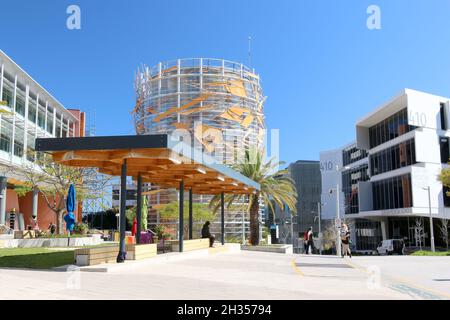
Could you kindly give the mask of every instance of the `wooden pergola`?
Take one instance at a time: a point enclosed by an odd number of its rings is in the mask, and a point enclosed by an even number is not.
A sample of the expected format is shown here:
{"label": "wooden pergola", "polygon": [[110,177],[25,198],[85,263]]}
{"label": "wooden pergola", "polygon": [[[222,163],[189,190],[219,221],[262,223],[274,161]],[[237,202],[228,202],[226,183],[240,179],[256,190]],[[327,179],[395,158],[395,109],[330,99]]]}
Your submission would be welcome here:
{"label": "wooden pergola", "polygon": [[[168,135],[154,135],[118,136],[88,137],[52,138],[36,138],[36,151],[51,153],[54,162],[68,166],[97,168],[101,173],[121,177],[121,195],[126,194],[126,176],[132,176],[137,182],[137,217],[138,221],[137,240],[138,244],[141,229],[142,189],[142,184],[148,182],[164,188],[174,188],[179,190],[179,249],[183,252],[183,236],[184,190],[189,188],[189,239],[192,239],[192,194],[221,194],[221,241],[224,245],[224,194],[250,194],[260,189],[259,184],[224,165],[219,163],[213,158],[202,152],[179,141],[171,141]],[[120,196],[120,251],[117,261],[122,263],[125,259],[125,213],[126,197]]]}

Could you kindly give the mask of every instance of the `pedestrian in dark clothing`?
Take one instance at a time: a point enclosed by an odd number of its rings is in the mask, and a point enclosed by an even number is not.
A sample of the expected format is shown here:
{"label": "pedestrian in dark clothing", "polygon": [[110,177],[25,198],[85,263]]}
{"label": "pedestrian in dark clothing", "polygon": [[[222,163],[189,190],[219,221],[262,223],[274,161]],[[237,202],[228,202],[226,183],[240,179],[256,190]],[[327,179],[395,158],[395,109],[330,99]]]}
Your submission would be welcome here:
{"label": "pedestrian in dark clothing", "polygon": [[348,225],[343,224],[343,234],[341,237],[342,246],[343,250],[342,257],[344,257],[348,254],[351,259],[352,256],[350,248],[350,232],[347,226]]}
{"label": "pedestrian in dark clothing", "polygon": [[310,247],[311,249],[311,253],[313,253],[314,247],[313,236],[312,227],[310,227],[308,231],[307,249],[307,253],[309,250]]}
{"label": "pedestrian in dark clothing", "polygon": [[210,247],[214,247],[213,246],[215,238],[215,236],[210,233],[210,229],[209,228],[210,222],[208,221],[206,221],[202,228],[201,232],[202,234],[202,238],[209,238],[210,246]]}
{"label": "pedestrian in dark clothing", "polygon": [[48,229],[50,230],[51,235],[54,235],[56,231],[56,226],[52,221],[49,225]]}
{"label": "pedestrian in dark clothing", "polygon": [[306,230],[304,234],[304,249],[306,254],[308,254],[308,236],[309,230]]}

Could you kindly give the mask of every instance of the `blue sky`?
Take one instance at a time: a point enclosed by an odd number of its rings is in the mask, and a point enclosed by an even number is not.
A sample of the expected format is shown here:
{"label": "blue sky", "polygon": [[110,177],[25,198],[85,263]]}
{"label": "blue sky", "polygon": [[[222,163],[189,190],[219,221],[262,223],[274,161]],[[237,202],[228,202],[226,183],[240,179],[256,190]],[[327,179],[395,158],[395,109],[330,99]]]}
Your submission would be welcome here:
{"label": "blue sky", "polygon": [[[252,65],[261,76],[264,93],[268,96],[265,106],[267,127],[280,129],[280,152],[282,160],[290,162],[300,159],[318,159],[320,151],[337,147],[355,139],[355,121],[406,87],[450,97],[450,0],[414,1],[410,0],[380,1],[350,0],[344,1],[302,0],[282,1],[247,0],[207,1],[101,0],[71,1],[60,0],[12,1],[2,0],[0,48],[4,51],[67,107],[79,108],[88,112],[88,116],[95,116],[97,135],[134,134],[131,112],[134,103],[133,76],[137,66],[143,63],[153,65],[161,61],[187,57],[214,57],[248,63],[247,40],[249,34],[253,39]],[[66,9],[71,3],[81,7],[82,30],[67,30],[66,25]],[[366,27],[367,7],[373,3],[381,8],[381,30],[370,30]]]}

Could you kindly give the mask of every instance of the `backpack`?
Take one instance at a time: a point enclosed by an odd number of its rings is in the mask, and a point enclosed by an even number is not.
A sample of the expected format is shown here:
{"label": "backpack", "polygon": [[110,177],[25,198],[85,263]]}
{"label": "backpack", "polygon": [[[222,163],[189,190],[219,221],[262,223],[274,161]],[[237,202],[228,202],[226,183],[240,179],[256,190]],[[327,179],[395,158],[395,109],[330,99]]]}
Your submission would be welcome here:
{"label": "backpack", "polygon": [[304,234],[304,240],[306,241],[310,240],[308,238],[308,232],[307,230]]}

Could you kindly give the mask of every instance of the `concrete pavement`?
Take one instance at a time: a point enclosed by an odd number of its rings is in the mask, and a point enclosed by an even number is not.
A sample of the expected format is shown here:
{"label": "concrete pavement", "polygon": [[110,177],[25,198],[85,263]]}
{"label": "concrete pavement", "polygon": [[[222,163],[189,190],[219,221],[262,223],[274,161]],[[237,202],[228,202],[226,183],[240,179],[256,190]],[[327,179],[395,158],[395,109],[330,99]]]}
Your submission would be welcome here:
{"label": "concrete pavement", "polygon": [[[389,259],[398,257],[355,257],[351,260],[333,257],[294,255],[258,252],[243,251],[230,253],[204,256],[192,256],[182,260],[170,260],[149,264],[135,263],[132,269],[117,270],[113,273],[105,272],[68,272],[0,269],[0,299],[185,299],[252,299],[263,300],[286,299],[437,299],[446,297],[435,292],[429,295],[413,294],[411,283],[402,287],[397,279],[387,281],[385,276],[395,276],[398,268],[391,264],[395,260],[369,260],[380,258]],[[427,263],[421,270],[442,278],[447,277],[446,268],[450,259],[439,261],[437,268],[435,263]],[[435,287],[425,280],[412,279],[416,285],[421,284],[429,290],[444,290],[448,284],[442,281]],[[380,274],[372,261],[382,270]],[[410,263],[397,260],[401,265]]]}

